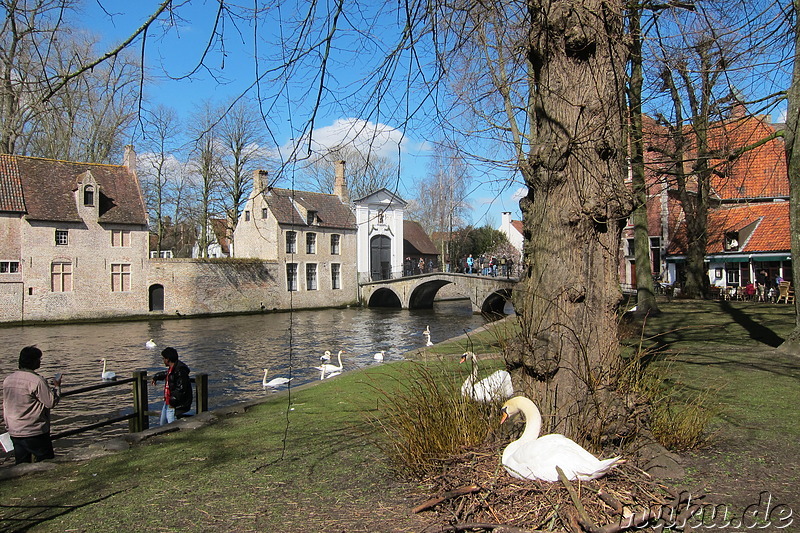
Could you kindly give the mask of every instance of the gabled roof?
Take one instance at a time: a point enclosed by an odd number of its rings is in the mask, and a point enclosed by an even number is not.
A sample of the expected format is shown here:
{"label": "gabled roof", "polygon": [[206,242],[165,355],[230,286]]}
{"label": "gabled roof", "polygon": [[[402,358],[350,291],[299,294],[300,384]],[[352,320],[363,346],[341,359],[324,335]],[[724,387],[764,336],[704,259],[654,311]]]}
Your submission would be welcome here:
{"label": "gabled roof", "polygon": [[440,253],[436,247],[420,224],[416,222],[408,220],[403,220],[403,230],[404,240],[413,247],[421,254],[434,255]]}
{"label": "gabled roof", "polygon": [[523,235],[523,222],[519,220],[512,220],[511,223],[511,227],[515,229],[520,235]]}
{"label": "gabled roof", "polygon": [[134,173],[124,166],[114,165],[70,162],[12,155],[1,155],[0,160],[0,211],[24,212],[26,218],[32,220],[63,222],[81,222],[74,195],[79,176],[89,171],[99,186],[99,222],[147,225],[147,216],[138,181]]}
{"label": "gabled roof", "polygon": [[[709,213],[708,222],[708,238],[706,254],[723,254],[729,252],[724,250],[725,234],[731,232],[744,232],[752,225],[752,232],[745,236],[736,252],[740,253],[774,252],[788,252],[791,248],[789,224],[789,201],[782,201],[739,205],[717,209]],[[686,253],[685,227],[682,222],[671,242],[667,254],[672,255],[681,255]]]}
{"label": "gabled roof", "polygon": [[408,203],[399,196],[385,188],[382,188],[354,201],[357,204],[377,204],[396,205],[400,207],[405,207]]}
{"label": "gabled roof", "polygon": [[229,255],[230,253],[229,247],[228,228],[227,219],[211,218],[210,221],[211,228],[214,234],[216,241],[220,246],[222,253]]}
{"label": "gabled roof", "polygon": [[264,199],[279,224],[308,226],[306,215],[299,210],[298,206],[307,211],[317,211],[317,223],[311,225],[314,227],[357,230],[355,217],[348,206],[342,203],[336,195],[276,188],[269,188],[263,194]]}

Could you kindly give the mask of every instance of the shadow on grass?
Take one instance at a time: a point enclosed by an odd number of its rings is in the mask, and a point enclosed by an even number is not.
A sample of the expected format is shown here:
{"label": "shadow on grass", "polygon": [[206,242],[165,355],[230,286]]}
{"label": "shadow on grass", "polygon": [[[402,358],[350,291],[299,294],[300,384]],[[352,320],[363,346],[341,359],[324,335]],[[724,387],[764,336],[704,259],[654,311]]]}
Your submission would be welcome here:
{"label": "shadow on grass", "polygon": [[0,532],[23,532],[48,521],[65,515],[87,506],[100,502],[123,492],[124,491],[120,490],[104,496],[76,505],[4,505],[0,504]]}
{"label": "shadow on grass", "polygon": [[751,339],[762,343],[772,347],[776,347],[782,344],[784,339],[778,335],[771,329],[755,321],[745,312],[733,306],[728,301],[721,301],[719,305],[720,309],[729,315],[735,322],[741,326],[748,332]]}

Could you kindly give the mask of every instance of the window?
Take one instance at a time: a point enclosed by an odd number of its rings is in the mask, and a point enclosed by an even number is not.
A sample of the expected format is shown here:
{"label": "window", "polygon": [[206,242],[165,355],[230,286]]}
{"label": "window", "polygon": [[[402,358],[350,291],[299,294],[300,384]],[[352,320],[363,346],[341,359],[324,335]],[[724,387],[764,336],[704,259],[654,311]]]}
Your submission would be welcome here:
{"label": "window", "polygon": [[84,195],[83,202],[85,206],[94,206],[94,189],[92,185],[86,185],[84,188]]}
{"label": "window", "polygon": [[739,271],[739,263],[726,263],[725,267],[727,275],[727,285],[739,285],[740,280]]}
{"label": "window", "polygon": [[291,263],[286,264],[287,282],[287,287],[288,291],[298,291],[297,282],[297,264]]}
{"label": "window", "polygon": [[51,265],[51,292],[72,292],[72,266],[71,262],[53,262]]}
{"label": "window", "polygon": [[131,288],[131,264],[111,264],[112,292],[129,292]]}
{"label": "window", "polygon": [[331,237],[331,249],[330,253],[333,255],[340,255],[340,234],[332,234]]}
{"label": "window", "polygon": [[739,232],[728,232],[725,234],[724,247],[724,251],[738,251],[739,247]]}
{"label": "window", "polygon": [[262,208],[262,219],[267,219],[268,217],[268,208],[264,207],[266,208]]}
{"label": "window", "polygon": [[0,261],[0,274],[9,274],[18,273],[20,270],[20,261]]}
{"label": "window", "polygon": [[306,290],[317,290],[317,264],[306,264]]}
{"label": "window", "polygon": [[64,246],[68,245],[68,230],[64,230],[56,229],[55,232],[55,244],[58,246]]}
{"label": "window", "polygon": [[627,257],[634,257],[635,255],[635,240],[633,239],[627,239],[627,243],[626,254]]}
{"label": "window", "polygon": [[317,211],[313,211],[309,210],[307,213],[307,224],[309,225],[313,225],[318,223],[318,218]]}
{"label": "window", "polygon": [[297,252],[297,237],[296,232],[292,231],[288,231],[286,234],[286,253],[290,253],[293,254]]}
{"label": "window", "polygon": [[245,221],[250,221],[250,211],[245,211]]}
{"label": "window", "polygon": [[331,263],[331,275],[332,289],[341,289],[341,265],[337,263]]}
{"label": "window", "polygon": [[650,237],[651,257],[651,267],[654,274],[659,274],[661,271],[661,237]]}
{"label": "window", "polygon": [[111,234],[112,238],[112,247],[130,247],[131,232],[128,230],[112,230]]}
{"label": "window", "polygon": [[316,233],[307,233],[306,236],[306,254],[316,254]]}

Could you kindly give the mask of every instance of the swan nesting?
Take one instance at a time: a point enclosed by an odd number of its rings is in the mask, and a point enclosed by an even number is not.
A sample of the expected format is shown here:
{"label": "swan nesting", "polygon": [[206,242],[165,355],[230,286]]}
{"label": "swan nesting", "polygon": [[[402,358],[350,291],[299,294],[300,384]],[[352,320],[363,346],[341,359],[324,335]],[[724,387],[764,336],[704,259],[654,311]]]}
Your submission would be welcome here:
{"label": "swan nesting", "polygon": [[115,380],[116,376],[115,372],[111,371],[107,371],[107,361],[104,357],[100,360],[103,364],[101,375],[101,379],[106,381],[111,380]]}
{"label": "swan nesting", "polygon": [[472,352],[465,352],[462,356],[460,362],[470,361],[472,365],[472,369],[470,375],[465,381],[461,388],[461,392],[464,397],[471,398],[478,402],[487,403],[496,400],[504,400],[513,396],[514,392],[513,386],[510,374],[505,370],[498,370],[482,380],[478,381],[478,373],[477,356]]}
{"label": "swan nesting", "polygon": [[502,455],[502,464],[510,475],[519,479],[536,479],[551,482],[559,481],[556,466],[560,467],[569,480],[589,480],[596,479],[606,474],[613,467],[625,461],[620,457],[601,460],[570,439],[560,434],[539,435],[541,428],[541,412],[531,400],[523,396],[517,396],[505,402],[501,410],[501,423],[521,412],[525,419],[525,428],[521,437],[507,446]]}
{"label": "swan nesting", "polygon": [[271,380],[267,381],[268,369],[264,369],[264,375],[262,380],[262,384],[263,388],[275,388],[279,387],[288,383],[293,378],[278,377]]}

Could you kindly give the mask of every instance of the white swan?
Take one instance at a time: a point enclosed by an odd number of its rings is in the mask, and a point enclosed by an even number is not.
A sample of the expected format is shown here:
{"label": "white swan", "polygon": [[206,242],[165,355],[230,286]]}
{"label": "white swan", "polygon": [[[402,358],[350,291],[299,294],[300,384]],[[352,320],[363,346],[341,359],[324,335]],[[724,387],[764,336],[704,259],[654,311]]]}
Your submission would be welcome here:
{"label": "white swan", "polygon": [[157,345],[152,338],[145,343],[145,347],[148,349],[154,349],[158,346]]}
{"label": "white swan", "polygon": [[264,369],[264,375],[262,381],[262,386],[265,388],[275,388],[287,384],[292,378],[279,377],[268,381],[267,380],[268,369]]}
{"label": "white swan", "polygon": [[478,374],[477,356],[472,352],[465,352],[462,356],[460,362],[471,361],[472,367],[470,375],[465,381],[461,388],[462,395],[483,403],[510,398],[514,393],[513,385],[510,374],[505,370],[498,370],[487,377],[479,381],[477,380]]}
{"label": "white swan", "polygon": [[525,429],[521,437],[507,446],[502,455],[502,464],[511,476],[520,479],[537,479],[554,483],[559,480],[556,466],[560,467],[569,480],[589,480],[601,477],[613,467],[624,462],[621,457],[602,460],[598,459],[578,444],[561,434],[550,434],[539,437],[541,426],[541,414],[535,404],[526,397],[518,396],[505,402],[501,411],[501,423],[520,412],[525,416]]}
{"label": "white swan", "polygon": [[[327,373],[328,374],[335,372],[341,372],[343,369],[341,358],[342,353],[346,353],[342,350],[339,350],[337,357],[338,359],[338,365],[328,364],[323,364],[320,366],[314,368],[321,371],[323,376]],[[320,378],[323,379],[323,377]]]}
{"label": "white swan", "polygon": [[328,375],[324,377],[324,379],[328,379],[339,375],[342,373],[338,371],[337,372],[333,372]]}
{"label": "white swan", "polygon": [[375,353],[373,357],[375,361],[379,361],[380,362],[384,361],[385,350],[382,350],[376,353]]}
{"label": "white swan", "polygon": [[330,361],[331,357],[331,353],[329,350],[325,350],[324,354],[318,359],[324,363],[326,363]]}
{"label": "white swan", "polygon": [[105,358],[102,358],[101,361],[103,363],[103,367],[101,375],[101,379],[106,380],[115,380],[116,376],[115,372],[111,371],[107,371],[107,367],[106,364],[107,362]]}
{"label": "white swan", "polygon": [[426,337],[426,346],[433,346],[434,343],[432,343],[430,333],[429,331],[424,331],[423,333]]}

